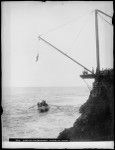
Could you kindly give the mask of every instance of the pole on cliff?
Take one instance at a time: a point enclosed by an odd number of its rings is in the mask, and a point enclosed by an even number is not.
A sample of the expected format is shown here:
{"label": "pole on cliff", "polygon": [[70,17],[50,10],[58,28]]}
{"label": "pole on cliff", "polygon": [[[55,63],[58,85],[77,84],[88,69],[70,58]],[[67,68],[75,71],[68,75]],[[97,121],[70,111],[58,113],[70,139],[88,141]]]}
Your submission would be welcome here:
{"label": "pole on cliff", "polygon": [[98,10],[95,10],[95,29],[96,43],[96,52],[97,66],[96,71],[99,72],[100,70],[100,64],[99,51],[99,39],[98,26],[98,18],[97,13],[98,15]]}

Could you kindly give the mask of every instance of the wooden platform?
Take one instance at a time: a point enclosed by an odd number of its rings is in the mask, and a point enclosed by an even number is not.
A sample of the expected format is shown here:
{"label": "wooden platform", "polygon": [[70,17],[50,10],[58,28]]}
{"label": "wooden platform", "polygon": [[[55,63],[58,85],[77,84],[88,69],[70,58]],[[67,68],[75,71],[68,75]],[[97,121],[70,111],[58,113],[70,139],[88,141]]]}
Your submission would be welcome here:
{"label": "wooden platform", "polygon": [[95,78],[95,74],[86,74],[84,75],[80,75],[81,78],[86,79],[94,79]]}

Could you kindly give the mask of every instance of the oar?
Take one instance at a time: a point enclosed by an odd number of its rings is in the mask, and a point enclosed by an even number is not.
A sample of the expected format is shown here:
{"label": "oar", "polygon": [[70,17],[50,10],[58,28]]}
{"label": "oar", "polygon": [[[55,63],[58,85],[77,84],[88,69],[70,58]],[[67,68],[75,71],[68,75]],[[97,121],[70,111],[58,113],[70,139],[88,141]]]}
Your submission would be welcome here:
{"label": "oar", "polygon": [[61,106],[57,105],[51,105],[51,106],[57,107],[59,110]]}
{"label": "oar", "polygon": [[29,107],[29,109],[35,107],[36,105]]}

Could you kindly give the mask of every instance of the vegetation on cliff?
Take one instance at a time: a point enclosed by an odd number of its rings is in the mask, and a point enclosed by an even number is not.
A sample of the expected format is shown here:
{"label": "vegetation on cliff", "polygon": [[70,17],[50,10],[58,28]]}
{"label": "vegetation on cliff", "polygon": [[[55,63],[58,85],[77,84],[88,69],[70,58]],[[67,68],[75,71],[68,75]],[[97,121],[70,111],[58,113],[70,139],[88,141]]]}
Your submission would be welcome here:
{"label": "vegetation on cliff", "polygon": [[113,91],[114,85],[113,87],[114,82],[113,73],[113,69],[111,69],[107,70],[101,71],[95,80],[93,84],[93,87],[90,93],[88,100],[80,107],[79,111],[81,114],[81,116],[77,119],[73,125],[73,127],[66,129],[59,134],[58,139],[67,139],[73,141],[107,141],[112,140],[114,139],[113,135],[114,131],[113,124],[114,126],[114,109],[113,111],[114,103],[114,95]]}

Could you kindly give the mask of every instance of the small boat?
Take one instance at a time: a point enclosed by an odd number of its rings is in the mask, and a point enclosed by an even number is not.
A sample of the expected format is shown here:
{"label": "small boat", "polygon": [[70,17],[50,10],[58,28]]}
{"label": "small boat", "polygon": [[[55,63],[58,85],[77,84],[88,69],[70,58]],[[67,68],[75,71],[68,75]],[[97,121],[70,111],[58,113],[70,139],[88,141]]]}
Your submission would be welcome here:
{"label": "small boat", "polygon": [[49,110],[49,106],[46,102],[46,101],[43,100],[42,102],[38,102],[37,104],[39,112],[47,112]]}

